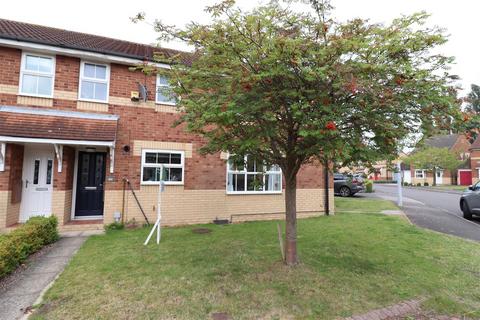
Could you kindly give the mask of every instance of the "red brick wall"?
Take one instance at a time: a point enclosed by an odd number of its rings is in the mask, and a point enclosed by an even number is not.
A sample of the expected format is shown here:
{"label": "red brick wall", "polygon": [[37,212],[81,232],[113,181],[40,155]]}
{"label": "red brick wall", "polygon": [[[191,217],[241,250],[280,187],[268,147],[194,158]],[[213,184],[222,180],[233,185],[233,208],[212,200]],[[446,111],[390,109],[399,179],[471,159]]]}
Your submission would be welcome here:
{"label": "red brick wall", "polygon": [[456,152],[463,153],[469,153],[469,149],[471,145],[467,138],[463,135],[460,135],[456,142],[455,143],[452,147],[451,150]]}
{"label": "red brick wall", "polygon": [[[123,188],[122,178],[127,177],[131,180],[134,187],[138,189],[140,185],[141,158],[133,155],[133,140],[148,140],[187,143],[193,143],[193,156],[185,160],[185,189],[225,189],[226,171],[225,161],[221,159],[219,154],[203,156],[199,154],[198,150],[204,141],[198,136],[186,133],[183,126],[172,128],[174,121],[178,119],[178,115],[173,113],[157,112],[151,108],[124,106],[109,104],[109,112],[119,116],[115,160],[115,174],[108,174],[108,160],[107,164],[107,176],[113,176],[115,182],[107,182],[105,187],[110,190]],[[149,101],[155,101],[155,76],[145,77],[144,73],[130,71],[128,66],[116,64],[110,64],[110,96],[130,98],[130,92],[138,90],[137,82],[146,83],[150,92]],[[68,91],[77,95],[79,78],[80,59],[57,55],[56,60],[55,90]],[[18,85],[21,55],[21,50],[0,48],[0,84]],[[57,173],[55,162],[54,185],[57,190],[70,190],[73,176],[73,163],[74,155],[73,150],[65,146],[64,153],[63,173]],[[298,181],[299,188],[323,188],[323,170],[321,166],[313,165],[307,165],[300,171]],[[57,109],[77,110],[77,101],[61,99],[53,99],[53,107]],[[17,95],[0,93],[0,104],[16,105]],[[128,154],[122,151],[123,145],[129,145],[132,149]],[[0,189],[2,184],[0,175]]]}
{"label": "red brick wall", "polygon": [[68,146],[64,146],[63,151],[62,172],[58,172],[58,162],[55,156],[53,174],[53,179],[54,183],[53,184],[54,190],[72,190],[73,184],[74,169],[75,159],[75,149]]}
{"label": "red brick wall", "polygon": [[470,165],[472,172],[472,179],[474,182],[480,179],[479,175],[478,174],[478,169],[476,168],[480,168],[480,150],[471,150],[470,159]]}
{"label": "red brick wall", "polygon": [[60,90],[67,91],[78,92],[80,62],[80,58],[69,57],[57,55],[56,58],[56,62],[55,85],[54,90]]}
{"label": "red brick wall", "polygon": [[5,170],[2,172],[0,172],[0,191],[16,191],[19,183],[21,188],[22,173],[23,165],[23,157],[24,147],[21,145],[11,144],[7,144],[6,149],[5,166]]}
{"label": "red brick wall", "polygon": [[0,83],[8,85],[18,85],[20,72],[21,54],[22,54],[21,50],[8,48],[4,47],[0,47]]}
{"label": "red brick wall", "polygon": [[128,66],[116,64],[110,64],[110,95],[116,97],[131,98],[131,91],[138,91],[138,82],[142,84],[146,84],[149,91],[149,100],[154,101],[155,99],[156,77],[152,75],[148,76],[139,71],[133,72],[128,69]]}

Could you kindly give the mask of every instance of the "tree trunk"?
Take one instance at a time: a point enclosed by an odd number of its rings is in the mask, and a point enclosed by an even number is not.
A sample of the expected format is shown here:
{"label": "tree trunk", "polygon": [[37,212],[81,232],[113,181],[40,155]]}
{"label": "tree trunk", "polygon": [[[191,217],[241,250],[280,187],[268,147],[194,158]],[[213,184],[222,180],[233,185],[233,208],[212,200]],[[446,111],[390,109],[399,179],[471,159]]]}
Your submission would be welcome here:
{"label": "tree trunk", "polygon": [[432,186],[436,186],[436,169],[437,171],[436,167],[433,167],[433,182]]}
{"label": "tree trunk", "polygon": [[286,181],[285,192],[286,222],[286,228],[285,251],[285,263],[290,266],[298,263],[297,248],[297,228],[296,205],[296,174],[286,174],[285,177]]}

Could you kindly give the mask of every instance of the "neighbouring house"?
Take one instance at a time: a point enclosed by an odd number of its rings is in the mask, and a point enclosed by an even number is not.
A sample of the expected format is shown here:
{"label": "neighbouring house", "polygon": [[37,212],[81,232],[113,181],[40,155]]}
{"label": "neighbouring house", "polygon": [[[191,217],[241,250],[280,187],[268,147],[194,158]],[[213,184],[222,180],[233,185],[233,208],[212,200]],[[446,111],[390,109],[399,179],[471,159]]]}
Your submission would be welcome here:
{"label": "neighbouring house", "polygon": [[470,166],[471,170],[470,177],[470,184],[476,183],[476,182],[480,181],[480,137],[477,137],[477,138],[472,144],[470,148]]}
{"label": "neighbouring house", "polygon": [[[101,228],[122,215],[125,221],[134,219],[140,223],[145,221],[142,212],[153,222],[155,216],[160,175],[160,166],[164,166],[165,190],[162,194],[162,224],[174,225],[212,222],[216,218],[236,221],[279,218],[284,211],[284,195],[281,171],[277,165],[268,168],[248,157],[244,167],[228,165],[228,152],[203,156],[198,153],[203,141],[201,137],[187,133],[183,126],[171,127],[180,116],[170,95],[167,78],[160,76],[148,76],[128,68],[153,59],[155,51],[168,56],[180,54],[184,64],[190,64],[192,55],[178,51],[103,37],[42,26],[0,19],[0,230],[5,230],[36,215],[56,215],[62,230],[77,230]],[[299,218],[324,214],[326,188],[321,165],[307,165],[300,171],[298,180],[297,205]],[[142,84],[149,92],[144,102],[139,96],[142,88]],[[333,208],[333,188],[329,189],[330,208]],[[169,68],[169,65],[156,63],[158,67]]]}
{"label": "neighbouring house", "polygon": [[[439,135],[431,137],[425,140],[423,145],[426,147],[443,148],[447,148],[451,151],[458,153],[459,160],[463,160],[465,162],[456,170],[451,171],[449,170],[436,170],[436,182],[438,185],[467,184],[471,184],[471,175],[469,180],[467,175],[471,174],[470,164],[468,160],[470,157],[470,148],[471,144],[465,136],[461,134],[449,134],[447,135]],[[416,184],[420,183],[421,184],[427,183],[431,186],[433,183],[433,172],[420,168],[416,168],[410,164],[411,183]]]}

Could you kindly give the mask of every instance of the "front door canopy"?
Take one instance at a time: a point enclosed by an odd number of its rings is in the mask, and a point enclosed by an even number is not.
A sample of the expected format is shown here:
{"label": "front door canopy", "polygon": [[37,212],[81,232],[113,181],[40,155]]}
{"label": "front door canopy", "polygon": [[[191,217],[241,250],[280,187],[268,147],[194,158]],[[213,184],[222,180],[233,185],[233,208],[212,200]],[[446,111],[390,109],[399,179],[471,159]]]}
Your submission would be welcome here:
{"label": "front door canopy", "polygon": [[56,157],[58,162],[58,172],[62,172],[63,150],[63,145],[82,146],[103,146],[109,148],[110,164],[110,173],[113,173],[114,167],[114,155],[118,116],[109,114],[99,114],[60,110],[10,106],[0,106],[0,171],[4,170],[5,147],[5,143],[27,143],[52,144],[54,148]]}

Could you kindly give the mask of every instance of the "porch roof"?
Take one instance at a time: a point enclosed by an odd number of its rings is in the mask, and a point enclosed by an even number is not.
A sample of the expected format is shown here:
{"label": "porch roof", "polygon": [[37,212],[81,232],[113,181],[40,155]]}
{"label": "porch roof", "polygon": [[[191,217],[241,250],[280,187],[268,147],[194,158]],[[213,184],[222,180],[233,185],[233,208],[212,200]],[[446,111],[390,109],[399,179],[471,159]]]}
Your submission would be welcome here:
{"label": "porch roof", "polygon": [[118,116],[113,115],[99,114],[49,109],[30,108],[26,107],[0,106],[0,136],[23,138],[44,139],[71,140],[79,141],[114,142],[116,138]]}

